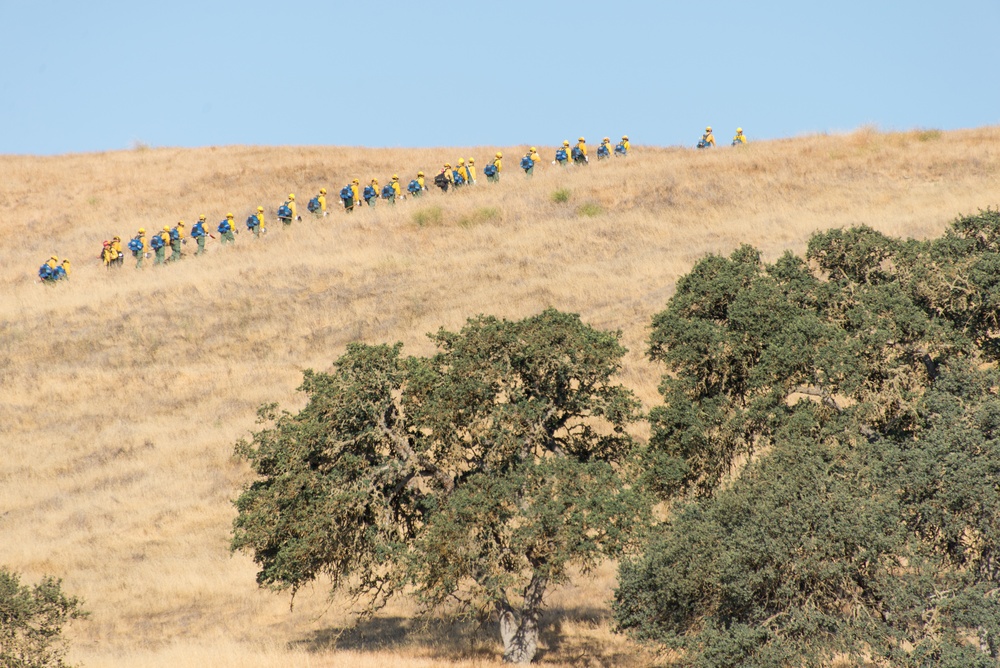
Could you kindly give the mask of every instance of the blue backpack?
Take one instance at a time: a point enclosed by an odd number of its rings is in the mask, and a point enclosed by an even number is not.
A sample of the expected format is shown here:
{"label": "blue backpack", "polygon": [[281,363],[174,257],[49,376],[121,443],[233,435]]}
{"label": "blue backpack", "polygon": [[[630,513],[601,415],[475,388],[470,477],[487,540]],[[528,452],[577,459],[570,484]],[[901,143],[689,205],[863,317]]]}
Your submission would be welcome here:
{"label": "blue backpack", "polygon": [[277,217],[285,219],[290,219],[292,216],[292,212],[290,208],[287,203],[286,203],[278,207],[277,212]]}
{"label": "blue backpack", "polygon": [[353,198],[353,190],[350,185],[348,185],[341,189],[340,194],[340,198],[343,200],[347,200]]}
{"label": "blue backpack", "polygon": [[138,237],[134,237],[129,241],[128,245],[128,249],[133,252],[139,252],[143,250],[143,244],[142,240]]}
{"label": "blue backpack", "polygon": [[462,173],[454,169],[453,174],[453,182],[455,186],[459,186],[465,184],[465,179]]}
{"label": "blue backpack", "polygon": [[228,220],[229,219],[223,219],[218,225],[217,229],[220,233],[224,234],[231,231],[232,227]]}
{"label": "blue backpack", "polygon": [[190,235],[194,238],[197,238],[205,236],[203,222],[199,221],[192,226]]}
{"label": "blue backpack", "polygon": [[489,177],[495,175],[497,171],[495,164],[487,164],[484,168],[484,174]]}
{"label": "blue backpack", "polygon": [[565,162],[568,158],[565,148],[559,148],[555,154],[555,159],[560,162]]}
{"label": "blue backpack", "polygon": [[412,180],[408,185],[407,189],[411,194],[415,194],[421,191],[421,186],[417,180]]}
{"label": "blue backpack", "polygon": [[53,269],[46,263],[39,268],[38,274],[40,279],[45,280],[54,280]]}
{"label": "blue backpack", "polygon": [[393,198],[395,193],[393,188],[391,184],[387,184],[382,188],[381,195],[382,199],[388,199]]}
{"label": "blue backpack", "polygon": [[530,155],[526,155],[521,159],[520,163],[520,167],[525,170],[533,168],[534,162]]}
{"label": "blue backpack", "polygon": [[622,155],[622,156],[626,155],[626,150],[623,141],[615,146],[615,154],[618,155]]}
{"label": "blue backpack", "polygon": [[164,246],[164,242],[162,238],[159,234],[154,234],[150,240],[150,245],[154,250],[158,250]]}
{"label": "blue backpack", "polygon": [[251,214],[246,220],[245,222],[248,230],[252,230],[259,225],[260,221],[256,215]]}
{"label": "blue backpack", "polygon": [[176,227],[169,231],[169,236],[172,241],[180,241],[180,236],[179,232]]}
{"label": "blue backpack", "polygon": [[66,271],[62,266],[58,266],[51,270],[50,279],[56,280],[68,278]]}
{"label": "blue backpack", "polygon": [[602,143],[598,148],[597,151],[598,156],[603,158],[610,157],[610,152],[607,144]]}
{"label": "blue backpack", "polygon": [[583,159],[584,155],[582,149],[578,146],[572,148],[571,152],[571,156],[574,161],[578,161]]}
{"label": "blue backpack", "polygon": [[364,188],[363,197],[366,202],[371,199],[377,197],[377,192],[373,186],[369,185]]}
{"label": "blue backpack", "polygon": [[307,204],[307,208],[309,212],[316,213],[321,209],[318,197],[312,197]]}

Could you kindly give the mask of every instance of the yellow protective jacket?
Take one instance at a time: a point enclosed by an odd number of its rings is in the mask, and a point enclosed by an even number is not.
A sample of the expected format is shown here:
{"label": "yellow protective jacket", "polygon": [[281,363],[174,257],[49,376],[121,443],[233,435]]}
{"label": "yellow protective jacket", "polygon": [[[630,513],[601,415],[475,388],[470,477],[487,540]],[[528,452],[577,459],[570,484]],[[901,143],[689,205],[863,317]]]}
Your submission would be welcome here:
{"label": "yellow protective jacket", "polygon": [[747,140],[744,134],[740,133],[739,133],[735,135],[733,139],[733,143],[739,143],[746,144]]}
{"label": "yellow protective jacket", "polygon": [[255,214],[258,220],[260,230],[262,231],[265,229],[264,220],[265,220],[263,212],[258,212]]}
{"label": "yellow protective jacket", "polygon": [[110,245],[102,247],[101,259],[106,266],[110,264],[113,259],[117,257]]}
{"label": "yellow protective jacket", "polygon": [[401,197],[401,191],[400,186],[398,180],[396,180],[391,182],[391,186],[393,190],[396,197]]}
{"label": "yellow protective jacket", "polygon": [[715,146],[716,144],[713,133],[707,133],[703,135],[702,141],[707,145]]}
{"label": "yellow protective jacket", "polygon": [[421,176],[417,176],[416,180],[422,191],[425,189],[425,177]]}
{"label": "yellow protective jacket", "polygon": [[541,159],[538,153],[536,152],[531,152],[530,155],[531,158],[534,163],[538,163]]}
{"label": "yellow protective jacket", "polygon": [[446,180],[450,183],[454,182],[453,172],[452,168],[446,168],[448,167],[442,169],[441,173],[445,176]]}
{"label": "yellow protective jacket", "polygon": [[353,199],[355,203],[360,202],[359,195],[359,186],[352,183],[350,187],[353,195]]}
{"label": "yellow protective jacket", "polygon": [[297,211],[296,202],[293,200],[289,200],[288,205],[291,211],[292,216],[291,217],[294,221],[297,217]]}
{"label": "yellow protective jacket", "polygon": [[502,159],[498,158],[493,159],[493,164],[498,174],[502,171]]}
{"label": "yellow protective jacket", "polygon": [[186,227],[178,225],[174,228],[178,233],[178,238],[182,240],[183,239],[185,238],[185,231]]}
{"label": "yellow protective jacket", "polygon": [[69,260],[65,260],[62,262],[62,266],[67,276],[68,277],[71,273],[71,269],[70,262]]}
{"label": "yellow protective jacket", "polygon": [[587,148],[585,143],[580,141],[577,145],[577,146],[582,152],[585,157],[587,154]]}
{"label": "yellow protective jacket", "polygon": [[170,247],[170,236],[168,231],[164,231],[157,234],[163,239],[164,247]]}
{"label": "yellow protective jacket", "polygon": [[627,140],[623,140],[622,143],[626,152],[630,151],[630,142]]}
{"label": "yellow protective jacket", "polygon": [[144,253],[149,252],[150,248],[149,241],[145,234],[139,234],[138,237],[142,244],[142,252]]}
{"label": "yellow protective jacket", "polygon": [[320,205],[320,209],[322,212],[326,212],[326,198],[324,195],[320,194],[317,198]]}

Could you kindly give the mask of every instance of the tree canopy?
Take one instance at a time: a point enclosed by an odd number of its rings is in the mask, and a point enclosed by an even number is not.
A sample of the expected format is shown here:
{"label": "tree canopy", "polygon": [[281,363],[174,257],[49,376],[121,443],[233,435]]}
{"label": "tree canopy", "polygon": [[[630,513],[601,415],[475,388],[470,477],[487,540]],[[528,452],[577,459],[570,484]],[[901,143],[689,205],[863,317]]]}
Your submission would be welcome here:
{"label": "tree canopy", "polygon": [[744,246],[727,257],[707,256],[680,281],[666,309],[654,317],[648,356],[668,367],[660,387],[664,403],[653,410],[645,479],[651,489],[673,503],[673,513],[640,557],[623,562],[614,606],[618,626],[634,636],[682,650],[685,664],[699,667],[827,665],[836,655],[891,666],[994,666],[1000,650],[1000,431],[997,309],[1000,304],[1000,212],[987,211],[957,220],[941,238],[923,241],[893,239],[866,227],[818,233],[810,240],[805,259],[787,253],[773,264],[763,263],[757,250]]}
{"label": "tree canopy", "polygon": [[439,351],[431,357],[403,357],[401,345],[350,345],[328,374],[307,371],[301,388],[308,396],[307,406],[294,415],[266,405],[259,413],[265,427],[237,446],[237,453],[251,464],[257,476],[238,498],[232,547],[250,553],[260,568],[257,579],[261,586],[292,591],[322,575],[331,578],[333,590],[350,592],[368,614],[406,587],[427,609],[445,607],[472,614],[489,614],[498,620],[507,662],[529,662],[537,650],[539,613],[545,589],[564,581],[571,563],[586,569],[606,557],[619,555],[645,523],[645,500],[631,482],[635,443],[624,429],[638,417],[638,404],[631,392],[612,380],[625,351],[616,333],[598,331],[582,323],[578,316],[550,310],[516,322],[480,315],[456,333],[442,330],[432,337]]}
{"label": "tree canopy", "polygon": [[70,621],[86,615],[78,598],[66,596],[62,590],[60,580],[47,576],[34,586],[22,585],[19,574],[0,566],[0,665],[9,668],[66,668],[68,664],[64,662],[66,648],[61,635],[63,626]]}

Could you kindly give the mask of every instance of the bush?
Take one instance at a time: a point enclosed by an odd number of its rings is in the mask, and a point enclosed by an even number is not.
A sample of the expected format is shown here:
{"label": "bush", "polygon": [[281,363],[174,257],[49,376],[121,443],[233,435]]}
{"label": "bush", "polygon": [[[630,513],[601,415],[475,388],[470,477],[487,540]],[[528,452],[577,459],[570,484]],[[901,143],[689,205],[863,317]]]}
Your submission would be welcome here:
{"label": "bush", "polygon": [[60,580],[47,577],[33,587],[21,585],[19,575],[0,566],[0,665],[5,666],[32,668],[63,668],[68,665],[63,660],[65,649],[61,636],[62,626],[70,620],[83,617],[87,614],[80,606],[80,600],[62,593]]}
{"label": "bush", "polygon": [[595,217],[601,215],[604,211],[600,205],[595,203],[590,202],[580,205],[577,209],[577,215],[584,217]]}
{"label": "bush", "polygon": [[551,200],[555,203],[565,203],[569,200],[570,196],[570,191],[567,189],[560,189],[553,192],[551,196]]}
{"label": "bush", "polygon": [[480,224],[495,222],[499,222],[502,218],[502,214],[500,209],[491,207],[479,208],[471,214],[460,219],[458,224],[462,227],[469,227]]}
{"label": "bush", "polygon": [[413,222],[419,226],[424,227],[434,225],[440,225],[443,220],[443,212],[440,206],[435,206],[415,211],[412,215]]}

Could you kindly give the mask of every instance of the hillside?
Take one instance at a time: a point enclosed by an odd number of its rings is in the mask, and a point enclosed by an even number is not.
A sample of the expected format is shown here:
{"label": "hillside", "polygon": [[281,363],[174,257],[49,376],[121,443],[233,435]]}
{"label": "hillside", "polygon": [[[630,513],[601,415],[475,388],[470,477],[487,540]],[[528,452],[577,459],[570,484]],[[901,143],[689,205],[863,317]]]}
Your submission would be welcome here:
{"label": "hillside", "polygon": [[[156,149],[44,158],[0,156],[0,484],[0,560],[33,580],[45,573],[64,578],[65,589],[84,598],[92,616],[71,628],[72,658],[91,666],[356,666],[492,665],[497,654],[490,637],[448,628],[422,629],[408,623],[411,607],[403,600],[354,631],[344,601],[327,602],[322,585],[300,594],[291,612],[286,598],[257,590],[251,560],[227,552],[233,499],[249,474],[232,457],[232,444],[254,428],[256,406],[272,400],[296,409],[302,401],[295,391],[304,368],[325,369],[351,341],[402,341],[410,354],[430,353],[426,332],[456,328],[477,312],[520,318],[549,306],[578,313],[592,326],[621,330],[629,353],[621,379],[649,406],[656,402],[660,370],[643,358],[649,323],[696,258],[751,242],[771,260],[787,249],[801,251],[814,230],[864,223],[893,236],[938,235],[956,215],[1000,204],[1000,127],[954,132],[880,133],[867,128],[844,136],[815,136],[704,151],[635,147],[632,157],[579,169],[546,168],[527,181],[515,164],[527,147],[374,150],[329,147]],[[239,222],[260,203],[271,213],[289,191],[297,193],[300,209],[318,188],[327,187],[333,205],[330,217],[316,221],[307,216],[287,230],[272,221],[268,235],[256,242],[243,229],[232,249],[209,243],[209,255],[154,269],[107,272],[96,260],[102,240],[206,215],[211,223],[233,210]],[[645,661],[645,653],[609,632],[607,600],[615,577],[611,566],[552,597],[550,623],[561,626],[561,641],[551,640],[541,662],[551,665],[616,665]],[[431,175],[459,155],[477,157],[480,185],[444,196],[434,188],[424,198],[344,215],[335,194],[351,178],[386,180],[397,172],[405,184],[419,168]],[[51,253],[73,260],[72,280],[51,288],[37,283],[36,269]],[[480,169],[497,149],[505,154],[503,182],[487,185]],[[558,190],[568,191],[568,202],[552,200]]]}

